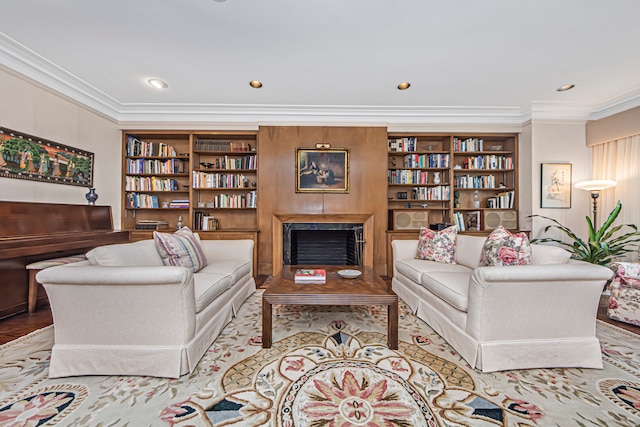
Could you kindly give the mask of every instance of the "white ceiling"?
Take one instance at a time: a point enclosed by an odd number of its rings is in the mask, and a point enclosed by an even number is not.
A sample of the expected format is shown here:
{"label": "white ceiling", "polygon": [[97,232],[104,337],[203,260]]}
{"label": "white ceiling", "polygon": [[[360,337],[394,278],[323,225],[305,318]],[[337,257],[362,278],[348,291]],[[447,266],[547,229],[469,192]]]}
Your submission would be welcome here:
{"label": "white ceiling", "polygon": [[[204,122],[368,121],[389,123],[484,122],[520,123],[532,117],[585,120],[599,118],[640,104],[640,0],[629,0],[218,0],[2,0],[0,34],[0,63],[121,122],[138,120]],[[169,88],[160,92],[144,83],[152,76],[167,81]],[[557,93],[556,88],[569,82],[577,86],[571,91]],[[256,91],[247,82],[260,79],[265,85]],[[412,85],[404,92],[395,87],[405,80]]]}

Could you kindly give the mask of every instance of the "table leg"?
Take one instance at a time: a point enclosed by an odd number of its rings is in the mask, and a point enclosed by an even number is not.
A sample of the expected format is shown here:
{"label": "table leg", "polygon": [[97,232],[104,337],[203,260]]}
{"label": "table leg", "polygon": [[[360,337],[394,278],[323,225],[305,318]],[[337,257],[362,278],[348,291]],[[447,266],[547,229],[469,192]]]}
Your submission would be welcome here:
{"label": "table leg", "polygon": [[388,345],[390,349],[394,350],[398,350],[398,301],[396,298],[395,302],[388,305]]}
{"label": "table leg", "polygon": [[262,301],[262,348],[270,348],[272,344],[272,305],[263,296]]}

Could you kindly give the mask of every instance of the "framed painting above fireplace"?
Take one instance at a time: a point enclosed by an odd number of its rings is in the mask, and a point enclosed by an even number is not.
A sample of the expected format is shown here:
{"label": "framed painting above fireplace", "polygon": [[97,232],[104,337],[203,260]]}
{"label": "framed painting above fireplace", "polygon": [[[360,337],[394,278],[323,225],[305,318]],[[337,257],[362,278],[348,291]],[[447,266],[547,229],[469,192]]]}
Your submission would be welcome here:
{"label": "framed painting above fireplace", "polygon": [[349,193],[349,149],[312,149],[296,148],[296,193]]}

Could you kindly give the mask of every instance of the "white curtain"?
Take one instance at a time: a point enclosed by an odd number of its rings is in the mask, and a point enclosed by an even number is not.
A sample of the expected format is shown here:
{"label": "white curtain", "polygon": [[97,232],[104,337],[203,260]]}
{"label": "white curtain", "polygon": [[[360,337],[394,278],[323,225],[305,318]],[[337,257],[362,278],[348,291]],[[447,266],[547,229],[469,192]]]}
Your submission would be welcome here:
{"label": "white curtain", "polygon": [[[606,179],[615,180],[619,185],[602,191],[598,200],[598,215],[600,224],[605,221],[608,214],[615,206],[619,199],[622,204],[622,210],[616,224],[634,224],[640,226],[640,135],[629,137],[604,143],[592,147],[592,179]],[[628,260],[634,260],[638,257],[629,255]]]}

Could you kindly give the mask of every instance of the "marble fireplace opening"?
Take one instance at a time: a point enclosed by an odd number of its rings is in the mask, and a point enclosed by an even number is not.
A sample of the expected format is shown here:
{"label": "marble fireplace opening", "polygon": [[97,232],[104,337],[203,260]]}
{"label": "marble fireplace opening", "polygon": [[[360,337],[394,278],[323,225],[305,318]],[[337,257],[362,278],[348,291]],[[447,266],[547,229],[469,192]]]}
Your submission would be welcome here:
{"label": "marble fireplace opening", "polygon": [[283,264],[288,265],[363,265],[363,254],[364,248],[363,223],[301,223],[282,223],[282,232]]}

